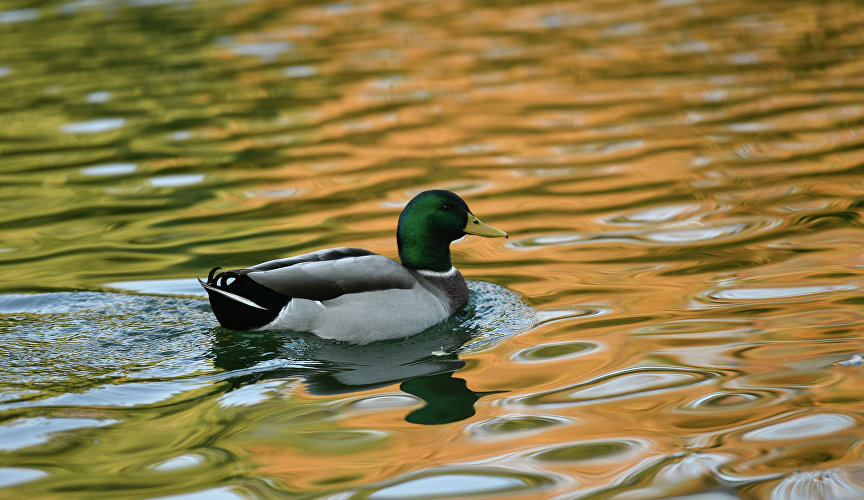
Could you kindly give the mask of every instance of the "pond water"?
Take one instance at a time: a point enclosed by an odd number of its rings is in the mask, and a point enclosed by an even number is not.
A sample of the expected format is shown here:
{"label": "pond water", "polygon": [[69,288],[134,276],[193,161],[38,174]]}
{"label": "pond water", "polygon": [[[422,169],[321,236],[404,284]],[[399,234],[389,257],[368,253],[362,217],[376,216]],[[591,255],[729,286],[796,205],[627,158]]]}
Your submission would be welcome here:
{"label": "pond water", "polygon": [[[378,2],[87,0],[40,2],[1,0],[0,13],[0,497],[117,499],[358,498],[836,499],[864,497],[864,344],[864,230],[864,10],[859,2],[669,0],[516,2],[386,0]],[[471,301],[463,313],[413,338],[356,347],[290,333],[233,332],[219,328],[195,279],[215,266],[234,268],[333,246],[359,246],[395,258],[395,227],[400,208],[416,193],[433,187],[457,191],[481,219],[512,234],[508,240],[469,237],[453,246],[453,261],[470,281]]]}

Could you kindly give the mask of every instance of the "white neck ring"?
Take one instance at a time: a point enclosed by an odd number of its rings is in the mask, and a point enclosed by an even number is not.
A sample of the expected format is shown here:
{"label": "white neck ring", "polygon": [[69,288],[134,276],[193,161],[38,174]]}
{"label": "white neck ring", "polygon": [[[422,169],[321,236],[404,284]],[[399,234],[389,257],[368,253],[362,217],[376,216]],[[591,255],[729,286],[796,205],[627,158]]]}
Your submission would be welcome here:
{"label": "white neck ring", "polygon": [[449,277],[453,275],[457,272],[456,268],[451,266],[449,270],[444,272],[440,272],[428,270],[422,270],[418,269],[417,272],[424,276],[429,277]]}

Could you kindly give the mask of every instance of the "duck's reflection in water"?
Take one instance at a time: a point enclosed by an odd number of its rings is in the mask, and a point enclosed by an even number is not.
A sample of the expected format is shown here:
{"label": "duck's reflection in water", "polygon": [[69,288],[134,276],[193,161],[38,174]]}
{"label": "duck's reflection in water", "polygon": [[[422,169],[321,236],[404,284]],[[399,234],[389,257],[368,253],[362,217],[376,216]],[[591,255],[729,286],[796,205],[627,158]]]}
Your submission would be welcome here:
{"label": "duck's reflection in water", "polygon": [[414,395],[425,401],[426,405],[408,414],[406,420],[413,423],[431,425],[449,423],[469,418],[475,414],[474,404],[480,397],[503,391],[477,392],[471,391],[467,386],[467,382],[461,378],[453,376],[453,371],[424,376],[403,381],[399,387],[404,391]]}
{"label": "duck's reflection in water", "polygon": [[263,380],[302,377],[308,392],[321,395],[341,394],[400,384],[400,389],[423,400],[425,405],[407,415],[406,420],[413,423],[433,425],[458,421],[474,415],[474,403],[486,393],[471,392],[465,380],[453,374],[466,364],[458,356],[459,349],[472,338],[474,332],[457,321],[450,320],[409,338],[377,342],[365,345],[352,345],[323,340],[310,335],[286,332],[234,332],[218,329],[212,348],[215,366],[226,371],[227,379],[234,389]]}

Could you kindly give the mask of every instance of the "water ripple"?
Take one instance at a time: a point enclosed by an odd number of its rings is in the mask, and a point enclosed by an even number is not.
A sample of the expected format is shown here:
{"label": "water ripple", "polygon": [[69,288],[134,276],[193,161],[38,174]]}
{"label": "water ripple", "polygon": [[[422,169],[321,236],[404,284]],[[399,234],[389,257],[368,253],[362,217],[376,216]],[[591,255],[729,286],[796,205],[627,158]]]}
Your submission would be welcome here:
{"label": "water ripple", "polygon": [[531,362],[569,359],[590,353],[595,350],[603,348],[601,344],[590,342],[559,342],[557,343],[550,343],[521,350],[513,354],[513,359],[517,361],[526,362]]}
{"label": "water ripple", "polygon": [[88,121],[65,124],[60,128],[64,133],[73,134],[94,134],[119,129],[125,125],[126,120],[123,118],[102,118]]}
{"label": "water ripple", "polygon": [[685,246],[707,242],[720,243],[729,238],[750,237],[761,232],[769,232],[780,225],[780,219],[763,219],[750,222],[740,222],[733,224],[718,224],[718,220],[711,223],[677,224],[662,229],[600,232],[593,232],[589,234],[552,234],[516,239],[506,245],[510,248],[521,250],[531,250],[541,247],[569,245],[601,245],[611,243],[628,243],[644,245],[654,245],[666,247],[678,245]]}
{"label": "water ripple", "polygon": [[516,492],[537,494],[550,487],[553,483],[548,476],[519,471],[472,468],[461,469],[452,467],[441,470],[419,473],[374,489],[364,489],[363,496],[376,499],[434,498],[473,495],[490,495]]}
{"label": "water ripple", "polygon": [[623,455],[637,455],[642,453],[650,447],[650,443],[637,440],[617,439],[609,441],[592,441],[558,445],[532,454],[531,458],[541,461],[552,462],[604,462],[621,460]]}
{"label": "water ripple", "polygon": [[741,439],[757,441],[783,441],[804,439],[833,434],[839,431],[855,428],[856,420],[845,415],[825,413],[815,415],[807,415],[782,422],[764,426],[748,432],[743,435]]}
{"label": "water ripple", "polygon": [[63,418],[34,417],[14,420],[1,426],[0,427],[0,450],[7,451],[16,450],[21,448],[35,446],[47,442],[57,433],[77,429],[111,426],[120,421],[113,419]]}
{"label": "water ripple", "polygon": [[769,499],[774,500],[817,500],[822,499],[845,500],[852,500],[861,498],[864,493],[864,470],[858,469],[832,469],[812,471],[802,471],[793,473],[781,481],[771,490]]}
{"label": "water ripple", "polygon": [[710,372],[692,369],[639,367],[621,370],[588,381],[562,388],[517,399],[521,403],[533,406],[552,406],[580,404],[605,400],[644,396],[654,391],[667,391],[707,382],[717,375]]}
{"label": "water ripple", "polygon": [[571,420],[552,415],[515,415],[506,416],[472,424],[466,429],[474,439],[492,439],[497,440],[518,438],[546,431],[549,427],[572,424]]}
{"label": "water ripple", "polygon": [[819,285],[788,287],[764,288],[729,288],[710,291],[703,294],[700,299],[706,302],[714,304],[730,304],[746,302],[755,304],[779,301],[788,302],[788,299],[803,300],[811,300],[815,297],[839,291],[851,291],[858,290],[859,286],[851,284],[839,284],[835,285]]}

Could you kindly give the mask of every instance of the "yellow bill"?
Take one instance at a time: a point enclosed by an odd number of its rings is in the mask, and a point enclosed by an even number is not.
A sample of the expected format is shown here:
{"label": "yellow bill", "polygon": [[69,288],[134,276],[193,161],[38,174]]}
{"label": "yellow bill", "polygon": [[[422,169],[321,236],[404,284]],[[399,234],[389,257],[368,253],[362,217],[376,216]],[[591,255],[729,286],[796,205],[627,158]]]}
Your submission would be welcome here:
{"label": "yellow bill", "polygon": [[468,213],[468,220],[464,230],[465,233],[479,236],[492,238],[495,237],[503,237],[508,238],[509,236],[507,233],[484,223],[471,213]]}

